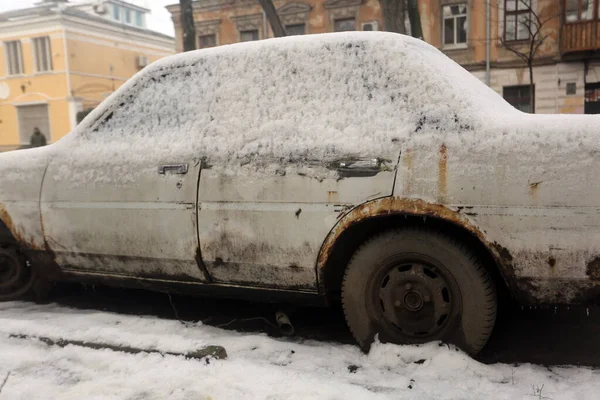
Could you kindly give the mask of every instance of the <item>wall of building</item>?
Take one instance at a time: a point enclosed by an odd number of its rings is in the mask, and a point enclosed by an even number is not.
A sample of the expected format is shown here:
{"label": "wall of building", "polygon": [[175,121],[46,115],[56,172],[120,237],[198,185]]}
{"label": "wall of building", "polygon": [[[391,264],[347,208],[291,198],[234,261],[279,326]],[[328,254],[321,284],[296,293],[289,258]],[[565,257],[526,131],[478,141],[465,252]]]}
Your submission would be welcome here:
{"label": "wall of building", "polygon": [[[96,21],[87,21],[80,18],[58,18],[49,16],[38,24],[24,20],[19,26],[4,29],[0,24],[0,85],[6,84],[10,93],[8,99],[0,99],[0,151],[23,142],[19,135],[18,107],[39,104],[48,104],[49,132],[42,132],[52,141],[56,141],[71,131],[76,124],[76,115],[78,111],[95,107],[111,93],[142,68],[138,63],[138,56],[146,56],[149,63],[175,52],[172,39],[141,32],[130,32],[114,26],[104,26]],[[44,73],[35,73],[32,37],[49,36],[51,41],[52,70]],[[24,73],[16,76],[7,76],[7,65],[4,42],[13,40],[21,40]]]}
{"label": "wall of building", "polygon": [[[259,29],[259,39],[274,37],[271,28],[265,19],[260,5],[255,0],[237,0],[233,2],[225,0],[211,0],[204,2],[194,2],[194,19],[196,23],[197,36],[205,34],[217,34],[217,45],[222,45],[240,42],[240,30],[253,29]],[[307,7],[306,11],[287,13],[283,11],[282,16],[283,25],[302,23],[306,24],[306,34],[313,34],[334,32],[333,19],[347,18],[351,17],[356,19],[356,29],[361,31],[361,23],[375,21],[382,27],[383,22],[379,0],[347,1],[307,0],[298,1],[282,0],[275,0],[274,5],[280,11],[285,10],[285,6],[296,5]],[[182,51],[182,36],[180,20],[179,7],[175,5],[170,7],[176,32],[176,45],[177,51]]]}
{"label": "wall of building", "polygon": [[[23,34],[0,35],[0,84],[5,84],[8,88],[10,93],[7,99],[0,100],[0,146],[20,144],[17,111],[17,107],[38,104],[47,104],[50,118],[50,132],[44,132],[47,137],[54,139],[62,136],[70,130],[68,114],[64,119],[65,113],[69,109],[66,105],[67,97],[67,84],[64,59],[64,35],[60,29],[53,29],[46,32],[35,32]],[[36,72],[34,66],[33,45],[32,38],[49,35],[50,39],[52,70],[47,72]],[[23,75],[7,76],[7,63],[4,42],[20,39],[22,48],[23,68]]]}

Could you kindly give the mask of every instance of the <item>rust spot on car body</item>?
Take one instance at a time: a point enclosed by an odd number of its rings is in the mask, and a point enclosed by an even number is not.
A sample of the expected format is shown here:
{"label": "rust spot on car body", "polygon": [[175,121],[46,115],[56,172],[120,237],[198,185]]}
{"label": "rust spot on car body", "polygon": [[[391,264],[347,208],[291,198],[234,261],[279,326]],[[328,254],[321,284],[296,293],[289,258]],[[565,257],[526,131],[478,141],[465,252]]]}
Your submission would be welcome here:
{"label": "rust spot on car body", "polygon": [[441,204],[445,201],[447,194],[447,148],[445,144],[441,144],[439,152],[438,173],[438,186],[439,200]]}
{"label": "rust spot on car body", "polygon": [[338,202],[338,192],[336,191],[328,191],[328,203],[334,203]]}
{"label": "rust spot on car body", "polygon": [[456,224],[463,227],[483,241],[486,241],[483,233],[463,215],[444,206],[439,204],[432,204],[420,199],[408,199],[397,197],[384,197],[370,202],[364,203],[356,207],[343,216],[332,230],[326,239],[322,247],[318,258],[317,265],[319,270],[325,267],[326,262],[333,249],[334,244],[343,232],[348,228],[353,225],[369,218],[403,214],[417,216],[427,216],[436,217]]}
{"label": "rust spot on car body", "polygon": [[413,179],[413,153],[411,149],[407,149],[404,154],[403,163],[405,170],[406,177],[405,188],[405,193],[411,193],[412,189]]}
{"label": "rust spot on car body", "polygon": [[599,256],[597,257],[596,257],[587,264],[586,270],[586,274],[590,279],[595,280],[600,280],[600,256]]}
{"label": "rust spot on car body", "polygon": [[537,182],[533,182],[529,184],[529,194],[534,203],[537,203],[538,195],[538,193],[539,185],[543,182],[539,181]]}
{"label": "rust spot on car body", "polygon": [[513,258],[507,249],[496,243],[488,241],[485,234],[462,212],[458,212],[440,204],[429,203],[421,199],[409,199],[397,197],[386,197],[362,204],[356,207],[343,216],[329,234],[321,248],[317,261],[317,272],[320,288],[324,290],[325,272],[328,261],[334,250],[335,244],[343,233],[352,226],[368,219],[398,215],[430,217],[451,223],[466,230],[486,248],[495,263],[499,268],[501,276],[511,291],[518,291]]}

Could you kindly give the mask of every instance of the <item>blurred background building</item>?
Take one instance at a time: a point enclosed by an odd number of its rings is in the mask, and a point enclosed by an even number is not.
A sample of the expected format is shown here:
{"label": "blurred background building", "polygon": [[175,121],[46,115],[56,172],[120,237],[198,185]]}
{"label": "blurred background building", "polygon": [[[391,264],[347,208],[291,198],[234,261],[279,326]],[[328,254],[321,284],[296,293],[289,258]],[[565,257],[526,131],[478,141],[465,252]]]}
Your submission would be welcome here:
{"label": "blurred background building", "polygon": [[121,0],[95,1],[72,3],[62,0],[45,0],[31,7],[0,13],[0,149],[5,150],[28,144],[36,126],[50,143],[57,140],[72,130],[80,119],[132,76],[151,62],[174,52],[175,43],[172,37],[149,30],[145,24],[149,10]]}

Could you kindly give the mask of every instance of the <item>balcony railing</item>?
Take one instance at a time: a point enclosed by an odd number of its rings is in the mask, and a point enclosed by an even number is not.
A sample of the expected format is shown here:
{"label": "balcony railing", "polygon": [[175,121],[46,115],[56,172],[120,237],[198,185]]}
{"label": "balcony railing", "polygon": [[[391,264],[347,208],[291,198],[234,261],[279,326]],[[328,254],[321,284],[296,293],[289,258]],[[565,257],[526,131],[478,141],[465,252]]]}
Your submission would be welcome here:
{"label": "balcony railing", "polygon": [[600,49],[600,20],[589,20],[569,23],[565,23],[562,28],[561,41],[561,49],[562,53],[596,50]]}
{"label": "balcony railing", "polygon": [[561,53],[567,53],[600,50],[600,22],[598,6],[599,0],[563,0],[563,8],[564,12],[562,22],[562,30],[560,40]]}

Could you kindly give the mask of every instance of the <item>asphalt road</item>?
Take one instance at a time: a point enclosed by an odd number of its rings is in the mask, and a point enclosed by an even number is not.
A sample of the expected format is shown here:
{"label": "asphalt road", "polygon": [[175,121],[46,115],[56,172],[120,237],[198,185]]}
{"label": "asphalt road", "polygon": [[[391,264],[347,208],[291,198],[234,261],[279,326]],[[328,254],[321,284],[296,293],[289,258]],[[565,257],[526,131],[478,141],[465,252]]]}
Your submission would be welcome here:
{"label": "asphalt road", "polygon": [[[198,321],[228,329],[252,332],[264,332],[275,337],[281,335],[275,325],[274,315],[279,309],[288,311],[298,337],[345,343],[354,343],[340,308],[291,308],[285,305],[253,303],[248,301],[197,298],[135,290],[62,284],[55,289],[50,300],[59,304],[73,307],[139,315],[148,315],[185,321]],[[485,363],[533,363],[547,365],[582,365],[600,367],[600,306],[590,307],[556,307],[535,308],[505,307],[499,316],[495,330],[488,344],[478,359]]]}

